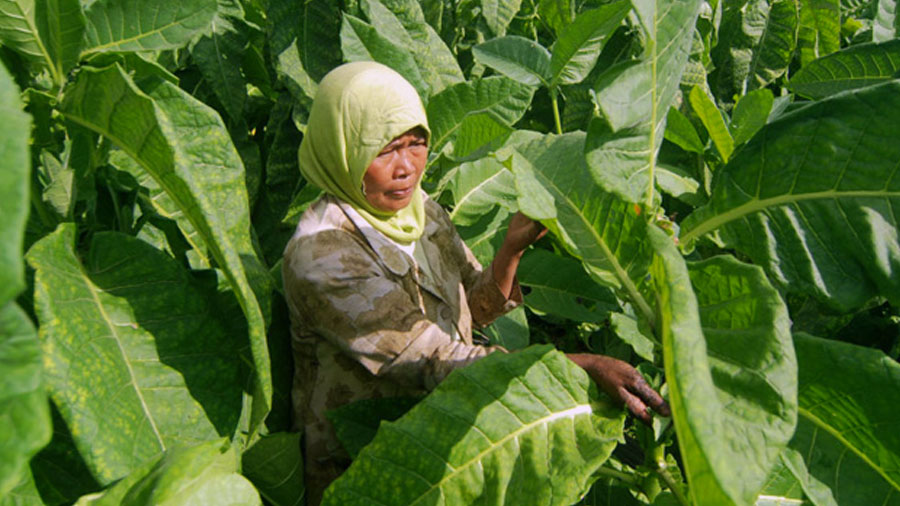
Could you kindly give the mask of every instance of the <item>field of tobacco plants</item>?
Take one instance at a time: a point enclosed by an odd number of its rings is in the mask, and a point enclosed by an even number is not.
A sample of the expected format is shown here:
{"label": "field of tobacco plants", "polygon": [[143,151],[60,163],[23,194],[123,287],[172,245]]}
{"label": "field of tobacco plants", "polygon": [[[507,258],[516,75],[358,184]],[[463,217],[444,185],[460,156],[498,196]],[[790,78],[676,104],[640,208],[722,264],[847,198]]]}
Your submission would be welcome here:
{"label": "field of tobacco plants", "polygon": [[[330,414],[354,465],[326,492],[325,504],[420,505],[900,505],[900,21],[897,0],[178,0],[0,0],[0,505],[304,504],[300,434],[292,431],[290,336],[280,284],[280,254],[303,210],[319,193],[300,177],[296,155],[319,79],[342,61],[375,60],[396,69],[420,91],[433,133],[425,189],[445,206],[463,237],[483,263],[491,259],[510,215],[520,210],[551,229],[525,256],[519,273],[526,304],[483,331],[486,338],[520,352],[488,357],[454,373],[425,399],[395,399],[352,404]],[[630,419],[557,350],[602,352],[629,361],[670,401],[673,415],[645,426]]]}

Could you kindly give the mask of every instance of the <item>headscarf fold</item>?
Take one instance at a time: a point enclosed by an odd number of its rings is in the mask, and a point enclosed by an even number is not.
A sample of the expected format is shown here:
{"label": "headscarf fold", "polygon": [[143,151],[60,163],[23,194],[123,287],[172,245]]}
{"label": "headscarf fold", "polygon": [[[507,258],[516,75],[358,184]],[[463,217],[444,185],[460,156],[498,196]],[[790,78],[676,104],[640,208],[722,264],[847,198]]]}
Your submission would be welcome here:
{"label": "headscarf fold", "polygon": [[299,149],[299,166],[304,177],[311,183],[352,206],[376,229],[395,241],[408,244],[418,239],[424,230],[424,202],[420,185],[415,188],[410,205],[394,213],[381,211],[368,202],[362,189],[362,181],[368,167],[378,154],[391,140],[415,127],[422,127],[430,137],[425,110],[415,89],[401,76],[390,68],[376,62],[355,62],[342,65],[329,72],[320,82],[310,113],[306,132]]}

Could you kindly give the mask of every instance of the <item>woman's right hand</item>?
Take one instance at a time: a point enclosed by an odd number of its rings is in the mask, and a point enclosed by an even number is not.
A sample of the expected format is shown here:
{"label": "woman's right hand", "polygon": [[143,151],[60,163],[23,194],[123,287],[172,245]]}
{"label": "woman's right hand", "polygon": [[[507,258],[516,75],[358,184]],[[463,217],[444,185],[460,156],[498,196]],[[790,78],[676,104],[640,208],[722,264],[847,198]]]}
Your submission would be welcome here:
{"label": "woman's right hand", "polygon": [[547,229],[538,222],[529,218],[519,211],[510,220],[504,241],[503,247],[508,248],[509,252],[514,254],[523,252],[529,246],[547,234]]}

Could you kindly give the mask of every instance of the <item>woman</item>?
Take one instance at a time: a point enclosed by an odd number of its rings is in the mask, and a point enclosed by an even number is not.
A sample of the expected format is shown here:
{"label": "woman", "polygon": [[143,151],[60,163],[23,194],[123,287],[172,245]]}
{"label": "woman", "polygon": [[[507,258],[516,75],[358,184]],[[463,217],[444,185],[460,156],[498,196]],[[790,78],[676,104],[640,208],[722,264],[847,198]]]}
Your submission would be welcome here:
{"label": "woman", "polygon": [[[293,398],[296,420],[304,429],[308,503],[317,505],[324,489],[348,464],[324,412],[357,399],[425,394],[454,369],[503,348],[474,344],[471,325],[485,326],[523,301],[515,273],[524,250],[546,232],[541,225],[518,213],[512,218],[504,242],[489,268],[483,270],[457,234],[446,212],[419,188],[427,158],[429,133],[425,111],[415,90],[399,74],[378,63],[362,62],[341,65],[321,81],[299,152],[300,169],[307,180],[326,193],[305,212],[284,253],[283,271],[285,294],[290,309],[295,365]],[[645,421],[649,420],[646,404],[666,415],[669,408],[629,364],[601,355],[577,354],[568,356],[587,371],[602,388]]]}

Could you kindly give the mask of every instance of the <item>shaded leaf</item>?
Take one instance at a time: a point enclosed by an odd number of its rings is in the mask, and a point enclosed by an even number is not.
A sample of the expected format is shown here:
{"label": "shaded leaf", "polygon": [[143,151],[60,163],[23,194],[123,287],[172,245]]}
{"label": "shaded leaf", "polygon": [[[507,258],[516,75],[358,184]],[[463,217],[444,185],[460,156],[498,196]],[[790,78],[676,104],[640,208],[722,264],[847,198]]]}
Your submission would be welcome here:
{"label": "shaded leaf", "polygon": [[489,40],[472,48],[476,61],[487,66],[508,77],[523,84],[531,86],[543,85],[549,87],[552,77],[551,70],[551,56],[547,49],[536,42],[517,35],[510,35]]}
{"label": "shaded leaf", "polygon": [[571,0],[540,0],[537,9],[541,19],[555,32],[558,34],[575,19],[575,3]]}
{"label": "shaded leaf", "polygon": [[303,461],[300,449],[301,433],[292,433],[283,432],[263,436],[242,453],[242,472],[253,484],[265,500],[275,506],[296,506],[304,504],[305,494],[303,467]]}
{"label": "shaded leaf", "polygon": [[237,459],[226,440],[216,440],[189,447],[169,450],[166,454],[145,464],[101,494],[82,497],[75,506],[117,506],[123,504],[139,506],[163,504],[174,505],[208,504],[253,506],[262,504],[257,492],[247,479],[237,473]]}
{"label": "shaded leaf", "polygon": [[208,28],[217,10],[217,0],[185,0],[177,2],[139,2],[131,0],[96,0],[87,7],[84,54],[111,51],[138,51],[172,49],[183,46],[198,33]]}
{"label": "shaded leaf", "polygon": [[19,91],[5,67],[0,64],[0,114],[4,119],[4,127],[0,136],[0,213],[4,217],[0,222],[0,308],[3,307],[25,287],[22,251],[29,206],[30,178],[31,171],[30,164],[29,141],[31,126],[31,117],[23,111],[23,105],[19,97]]}
{"label": "shaded leaf", "polygon": [[374,439],[382,421],[395,421],[415,406],[422,399],[414,397],[388,397],[384,398],[363,399],[349,403],[327,412],[327,417],[333,426],[338,439],[343,447],[354,460],[358,457],[359,452]]}
{"label": "shaded leaf", "polygon": [[371,503],[401,504],[442,499],[451,504],[471,504],[477,501],[501,504],[572,504],[588,489],[591,475],[608,457],[622,433],[624,414],[601,397],[586,373],[560,353],[546,345],[510,354],[494,353],[450,374],[432,393],[396,422],[382,424],[373,442],[364,449],[350,468],[326,491],[323,504]]}
{"label": "shaded leaf", "polygon": [[0,442],[0,498],[12,490],[26,473],[30,475],[27,465],[32,456],[50,441],[51,431],[49,405],[43,382],[40,347],[34,327],[25,312],[14,303],[8,303],[0,308],[0,362],[3,372],[0,379],[0,432],[4,435]]}
{"label": "shaded leaf", "polygon": [[596,63],[604,44],[611,34],[621,23],[631,9],[629,1],[617,1],[579,14],[572,23],[565,26],[560,33],[552,49],[549,74],[552,85],[563,84],[575,84],[584,80],[591,71]]}
{"label": "shaded leaf", "polygon": [[822,339],[800,333],[794,336],[799,364],[800,394],[800,424],[791,445],[804,459],[810,475],[830,488],[837,504],[900,504],[900,437],[894,427],[896,423],[896,406],[900,399],[900,364],[878,351],[842,342]]}
{"label": "shaded leaf", "polygon": [[521,285],[530,289],[525,298],[526,306],[539,313],[545,313],[577,321],[598,322],[603,321],[610,311],[619,307],[614,294],[608,289],[597,284],[586,275],[580,262],[540,249],[533,249],[523,257],[517,271],[517,277]]}
{"label": "shaded leaf", "polygon": [[491,325],[482,330],[489,339],[490,345],[497,345],[502,346],[506,349],[511,351],[523,349],[530,344],[530,331],[526,314],[525,308],[521,306],[496,319]]}
{"label": "shaded leaf", "polygon": [[664,135],[666,115],[675,97],[688,57],[699,6],[697,0],[674,2],[659,0],[642,0],[632,2],[646,36],[644,55],[639,61],[617,64],[605,72],[595,84],[596,98],[604,118],[592,121],[585,150],[588,162],[598,183],[605,189],[631,202],[652,202],[657,154]]}
{"label": "shaded leaf", "polygon": [[696,210],[682,222],[681,238],[686,244],[717,228],[727,244],[749,255],[755,263],[764,267],[772,280],[791,292],[807,293],[832,306],[846,310],[858,307],[878,294],[895,301],[900,297],[900,250],[896,230],[899,179],[893,177],[900,166],[900,145],[884,140],[900,126],[900,83],[892,82],[851,92],[817,102],[785,115],[762,129],[728,165],[718,170],[709,204]]}
{"label": "shaded leaf", "polygon": [[248,39],[242,22],[235,22],[234,18],[217,15],[212,21],[210,34],[202,36],[191,48],[191,56],[207,83],[224,107],[228,115],[234,120],[242,119],[244,104],[247,98],[246,83],[240,69],[240,62]]}
{"label": "shaded leaf", "polygon": [[417,91],[425,104],[430,94],[430,87],[423,79],[416,62],[409,50],[396,44],[382,35],[371,25],[345,12],[341,29],[341,47],[346,61],[375,61],[390,67],[404,77]]}
{"label": "shaded leaf", "polygon": [[664,138],[677,145],[686,151],[702,154],[704,150],[704,146],[700,139],[696,130],[688,118],[676,108],[671,107],[667,115],[666,126]]}
{"label": "shaded leaf", "polygon": [[781,461],[797,481],[806,497],[809,497],[813,504],[817,506],[837,506],[830,489],[823,483],[809,474],[808,470],[801,454],[791,447],[785,449],[781,456]]}
{"label": "shaded leaf", "polygon": [[106,484],[132,472],[145,461],[174,446],[187,445],[235,433],[241,410],[241,393],[245,381],[238,351],[240,344],[227,323],[214,316],[209,289],[203,289],[170,257],[135,238],[115,233],[97,233],[83,267],[73,249],[75,234],[74,225],[63,224],[53,233],[32,246],[27,258],[35,270],[36,308],[41,324],[40,333],[49,390],[72,433],[76,445],[97,479]]}
{"label": "shaded leaf", "polygon": [[812,99],[821,99],[841,92],[881,83],[900,77],[900,40],[892,40],[878,44],[863,44],[849,47],[841,51],[811,62],[794,75],[788,84],[789,88],[796,93]]}
{"label": "shaded leaf", "polygon": [[224,273],[240,304],[248,322],[255,376],[252,429],[263,419],[270,406],[271,384],[265,337],[265,308],[269,306],[270,278],[255,253],[249,234],[249,213],[243,167],[218,114],[168,82],[156,81],[148,83],[148,95],[137,89],[117,66],[104,69],[83,69],[63,101],[62,110],[67,118],[105,136],[138,162],[166,194],[161,205],[168,207],[190,239],[192,232],[205,247]]}

